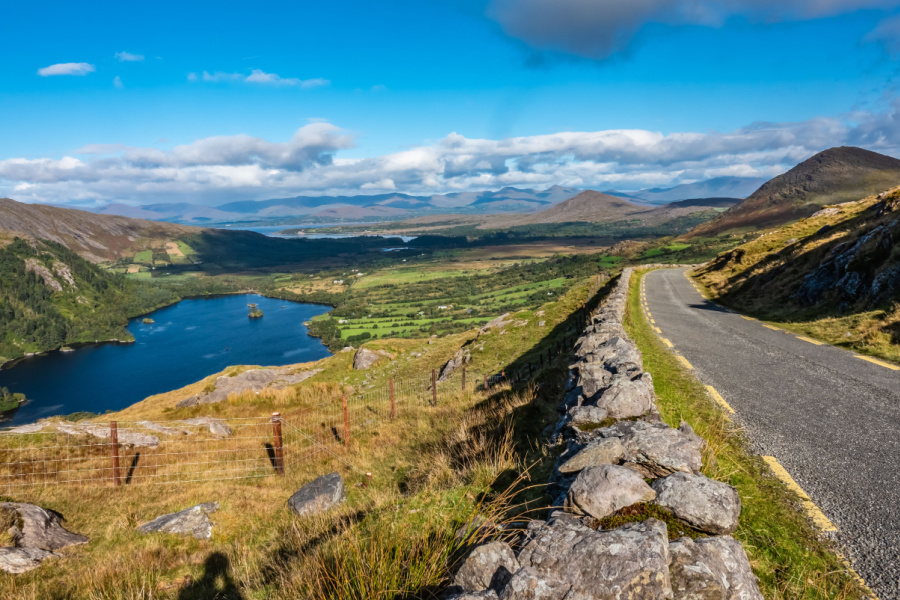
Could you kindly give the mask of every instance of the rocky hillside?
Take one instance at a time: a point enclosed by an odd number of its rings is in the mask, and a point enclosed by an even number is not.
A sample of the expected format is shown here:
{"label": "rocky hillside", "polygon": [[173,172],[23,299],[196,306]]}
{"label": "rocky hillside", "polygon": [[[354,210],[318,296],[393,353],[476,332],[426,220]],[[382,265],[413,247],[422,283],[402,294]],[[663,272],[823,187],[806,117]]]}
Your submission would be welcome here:
{"label": "rocky hillside", "polygon": [[825,207],[809,218],[766,234],[718,257],[697,272],[699,278],[722,302],[771,320],[821,323],[821,331],[809,330],[832,341],[844,343],[859,342],[860,350],[882,341],[886,347],[900,343],[900,249],[900,187],[859,201]]}
{"label": "rocky hillside", "polygon": [[26,204],[6,198],[0,200],[0,239],[18,237],[49,240],[59,243],[93,262],[100,262],[114,260],[139,251],[157,247],[164,247],[164,243],[180,236],[202,231],[196,228],[177,224],[156,222],[119,216],[99,215],[84,211],[37,204]]}
{"label": "rocky hillside", "polygon": [[855,200],[871,194],[876,194],[900,184],[900,160],[856,147],[838,147],[824,151],[799,164],[789,171],[767,182],[749,197],[717,218],[696,228],[693,235],[716,235],[731,229],[775,227],[811,215],[825,205]]}
{"label": "rocky hillside", "polygon": [[76,253],[56,242],[17,239],[0,250],[0,363],[32,353],[54,349],[67,344],[115,339],[124,340],[133,339],[124,328],[128,318],[178,300],[172,292],[143,285],[108,272],[79,257]]}
{"label": "rocky hillside", "polygon": [[656,225],[676,218],[699,213],[723,210],[736,204],[740,200],[725,198],[710,198],[680,201],[657,207],[637,204],[623,198],[594,191],[586,191],[541,212],[516,218],[504,217],[502,222],[494,220],[486,222],[481,228],[490,228],[542,224],[575,222],[610,223],[633,220],[638,221],[645,225]]}

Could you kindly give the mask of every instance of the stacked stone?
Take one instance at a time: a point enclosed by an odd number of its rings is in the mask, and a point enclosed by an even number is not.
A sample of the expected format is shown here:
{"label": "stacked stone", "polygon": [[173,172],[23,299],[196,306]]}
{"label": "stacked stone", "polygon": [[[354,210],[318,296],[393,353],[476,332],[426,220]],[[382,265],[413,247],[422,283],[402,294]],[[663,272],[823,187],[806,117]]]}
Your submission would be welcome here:
{"label": "stacked stone", "polygon": [[[705,443],[686,422],[672,429],[659,418],[651,375],[643,370],[641,353],[622,328],[632,271],[625,268],[617,285],[578,340],[565,397],[560,405],[561,417],[551,435],[551,444],[565,445],[549,482],[555,509],[546,522],[532,521],[521,538],[508,544],[499,540],[473,549],[455,576],[455,599],[493,598],[507,600],[575,600],[637,598],[727,600],[759,600],[763,599],[741,543],[730,536],[737,528],[741,505],[735,488],[700,474]],[[666,522],[651,518],[610,529],[597,528],[597,521],[638,503],[652,503],[705,537],[670,540]]]}

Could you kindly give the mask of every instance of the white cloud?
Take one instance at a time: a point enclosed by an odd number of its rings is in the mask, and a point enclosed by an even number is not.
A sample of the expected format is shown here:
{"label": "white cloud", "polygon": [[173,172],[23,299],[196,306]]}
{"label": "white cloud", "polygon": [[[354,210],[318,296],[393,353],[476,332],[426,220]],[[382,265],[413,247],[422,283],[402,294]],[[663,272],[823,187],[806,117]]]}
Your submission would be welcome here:
{"label": "white cloud", "polygon": [[678,25],[720,26],[729,18],[738,17],[759,23],[813,19],[838,15],[865,9],[888,9],[900,6],[899,0],[608,0],[489,0],[487,14],[500,25],[504,32],[540,50],[560,51],[588,58],[601,59],[626,49],[644,25],[651,23]]}
{"label": "white cloud", "polygon": [[115,54],[116,59],[121,62],[139,62],[144,60],[144,55],[131,53],[123,51]]}
{"label": "white cloud", "polygon": [[204,71],[199,76],[195,73],[188,74],[188,81],[197,81],[201,79],[205,82],[213,83],[230,82],[238,82],[274,86],[297,87],[305,89],[330,85],[330,81],[322,78],[301,79],[297,78],[284,78],[274,73],[267,73],[259,69],[253,69],[249,75],[239,73],[217,72],[212,73]]}
{"label": "white cloud", "polygon": [[168,149],[132,147],[114,144],[90,144],[78,150],[75,157],[33,159],[13,158],[0,161],[0,196],[6,193],[23,200],[50,202],[124,202],[185,201],[219,204],[235,199],[259,199],[304,194],[347,194],[397,190],[419,194],[517,186],[544,188],[557,184],[579,187],[633,189],[686,183],[724,175],[773,177],[825,148],[841,145],[857,145],[888,154],[900,155],[900,98],[885,112],[855,114],[840,118],[821,118],[795,123],[755,123],[730,132],[662,132],[643,130],[614,130],[560,133],[494,140],[468,138],[455,132],[436,142],[395,153],[365,158],[342,158],[335,155],[354,146],[353,136],[328,122],[314,122],[298,129],[287,142],[274,142],[247,135],[215,136]]}
{"label": "white cloud", "polygon": [[113,86],[118,89],[120,89],[124,88],[124,85],[122,80],[119,76],[115,76],[113,80]]}
{"label": "white cloud", "polygon": [[95,71],[95,66],[88,63],[80,62],[78,63],[61,63],[38,69],[37,73],[42,77],[64,75],[69,75],[82,76]]}
{"label": "white cloud", "polygon": [[872,32],[871,32],[864,37],[863,42],[868,43],[877,43],[883,46],[893,59],[900,57],[900,15],[883,20]]}

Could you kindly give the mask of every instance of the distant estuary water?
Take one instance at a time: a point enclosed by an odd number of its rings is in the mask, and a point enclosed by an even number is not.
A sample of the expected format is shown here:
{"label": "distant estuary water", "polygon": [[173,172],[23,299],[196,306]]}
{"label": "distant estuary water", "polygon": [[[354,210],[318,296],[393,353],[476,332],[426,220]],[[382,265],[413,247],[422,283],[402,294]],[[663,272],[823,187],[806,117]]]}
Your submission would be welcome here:
{"label": "distant estuary water", "polygon": [[[10,368],[0,370],[0,386],[26,394],[29,401],[15,412],[12,419],[0,422],[0,427],[28,423],[47,416],[83,411],[102,413],[107,410],[119,410],[152,395],[180,388],[233,365],[275,366],[311,361],[330,356],[328,350],[318,339],[309,336],[303,322],[331,310],[329,306],[296,303],[253,295],[237,295],[187,300],[147,315],[155,324],[142,324],[143,317],[131,321],[127,327],[137,341],[130,344],[111,343],[81,347],[72,352],[55,352],[22,360]],[[263,318],[248,319],[248,303],[256,303],[263,312]]]}

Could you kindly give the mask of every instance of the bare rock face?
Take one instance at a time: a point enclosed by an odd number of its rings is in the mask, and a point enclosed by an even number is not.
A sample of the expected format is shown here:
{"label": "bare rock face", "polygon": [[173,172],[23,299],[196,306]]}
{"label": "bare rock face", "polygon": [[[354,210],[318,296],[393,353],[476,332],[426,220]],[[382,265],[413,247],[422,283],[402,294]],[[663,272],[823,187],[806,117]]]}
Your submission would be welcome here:
{"label": "bare rock face", "polygon": [[59,555],[48,551],[36,548],[0,547],[0,570],[14,574],[20,574],[39,567],[43,561],[49,558],[58,557]]}
{"label": "bare rock face", "polygon": [[510,313],[505,313],[499,316],[482,326],[479,332],[481,334],[488,333],[492,329],[501,329],[507,325],[511,323]]}
{"label": "bare rock face", "polygon": [[630,469],[614,465],[600,465],[582,470],[569,489],[566,499],[565,507],[574,512],[586,514],[599,519],[610,515],[622,508],[641,502],[652,501],[656,496],[656,492],[646,484],[642,477]]}
{"label": "bare rock face", "polygon": [[559,467],[559,471],[564,474],[572,474],[577,473],[585,468],[607,464],[617,464],[624,456],[626,450],[618,438],[602,438],[587,445]]}
{"label": "bare rock face", "polygon": [[694,600],[762,600],[756,578],[753,574],[747,557],[740,543],[729,536],[694,539],[682,538],[669,544],[671,558],[670,575],[675,598],[688,598]]}
{"label": "bare rock face", "polygon": [[597,431],[601,437],[618,437],[625,448],[625,461],[640,465],[655,477],[663,477],[678,471],[689,473],[699,473],[702,466],[702,451],[706,443],[691,430],[673,429],[662,423],[651,423],[644,421],[623,421]]}
{"label": "bare rock face", "polygon": [[607,410],[611,418],[622,419],[640,416],[645,414],[653,408],[655,396],[652,379],[649,373],[644,373],[634,378],[626,375],[618,375],[613,378],[609,386],[597,401],[597,405]]}
{"label": "bare rock face", "polygon": [[369,368],[382,358],[381,354],[366,348],[360,348],[356,353],[354,357],[353,368],[356,370],[365,370]]}
{"label": "bare rock face", "polygon": [[[91,435],[100,439],[107,439],[111,437],[110,427],[105,425],[98,425],[90,423],[60,423],[55,424],[56,429],[64,433],[71,435]],[[158,437],[153,435],[131,431],[127,429],[119,429],[117,432],[117,439],[119,444],[133,446],[137,448],[142,447],[154,448],[158,446],[160,441]]]}
{"label": "bare rock face", "polygon": [[319,373],[322,369],[315,369],[296,372],[290,367],[283,368],[268,368],[252,369],[231,377],[222,375],[215,380],[215,389],[207,394],[200,394],[183,399],[176,404],[177,408],[218,403],[226,400],[230,394],[238,394],[248,391],[259,392],[267,388],[280,389],[299,383]]}
{"label": "bare rock face", "polygon": [[741,508],[740,498],[735,488],[725,483],[709,479],[705,476],[677,472],[653,482],[653,489],[657,492],[656,504],[668,509],[679,519],[702,531],[715,534],[731,534],[737,529]]}
{"label": "bare rock face", "polygon": [[440,371],[438,381],[443,382],[455,373],[459,369],[471,361],[471,356],[470,351],[466,348],[461,348],[453,357],[444,364]]}
{"label": "bare rock face", "polygon": [[157,532],[190,535],[198,539],[210,539],[213,524],[208,515],[218,510],[218,502],[199,504],[181,511],[160,516],[153,520],[138,527],[137,530],[143,533]]}
{"label": "bare rock face", "polygon": [[454,584],[460,587],[464,592],[475,592],[488,589],[497,590],[502,590],[514,573],[521,569],[513,551],[507,543],[496,541],[475,548],[466,558],[454,577]]}
{"label": "bare rock face", "polygon": [[572,588],[570,584],[552,574],[541,573],[537,570],[529,567],[519,570],[503,590],[500,596],[500,600],[563,600]]}
{"label": "bare rock face", "polygon": [[[564,520],[557,520],[552,524],[541,524],[529,528],[524,545],[518,556],[521,566],[533,568],[538,577],[554,577],[571,586],[566,600],[583,600],[602,598],[640,598],[644,600],[660,600],[672,598],[672,591],[669,578],[669,549],[666,524],[651,518],[642,523],[633,523],[611,530],[594,531],[583,526],[569,524]],[[506,588],[514,583],[515,577]]]}
{"label": "bare rock face", "polygon": [[62,525],[63,518],[60,514],[32,504],[7,502],[1,502],[0,510],[10,510],[16,513],[16,524],[10,528],[10,533],[15,541],[15,546],[19,548],[33,548],[50,551],[57,550],[72,545],[88,543],[88,537],[67,531]]}
{"label": "bare rock face", "polygon": [[345,500],[345,488],[343,480],[339,473],[335,472],[320,477],[302,487],[289,498],[288,504],[292,511],[300,516],[309,516],[321,513],[339,505]]}

